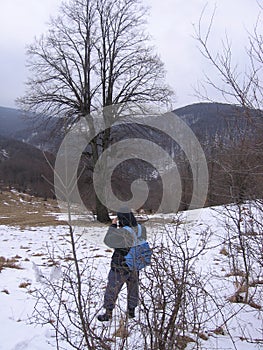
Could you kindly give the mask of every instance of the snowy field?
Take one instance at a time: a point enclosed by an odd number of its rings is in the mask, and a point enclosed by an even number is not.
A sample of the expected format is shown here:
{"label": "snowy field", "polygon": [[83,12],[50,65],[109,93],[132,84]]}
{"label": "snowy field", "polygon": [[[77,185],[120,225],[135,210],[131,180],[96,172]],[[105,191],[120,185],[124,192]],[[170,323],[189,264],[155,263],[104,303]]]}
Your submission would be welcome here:
{"label": "snowy field", "polygon": [[[43,288],[44,280],[59,280],[63,272],[63,262],[71,256],[68,227],[64,224],[59,225],[22,227],[2,224],[6,216],[0,214],[0,256],[4,266],[0,273],[0,303],[1,307],[0,320],[1,324],[0,345],[0,350],[47,350],[56,349],[56,341],[53,329],[50,324],[34,324],[32,317],[36,301],[33,296],[35,290]],[[248,304],[230,301],[237,288],[236,279],[230,272],[229,256],[224,251],[229,233],[226,229],[223,208],[207,208],[201,210],[199,214],[191,219],[184,221],[183,229],[179,227],[175,234],[180,235],[187,233],[187,248],[194,251],[201,244],[204,237],[198,234],[205,230],[209,233],[206,237],[206,247],[194,261],[195,269],[202,277],[208,295],[212,294],[218,306],[217,313],[209,305],[203,310],[205,322],[202,331],[203,336],[198,346],[192,343],[187,344],[186,349],[211,349],[225,350],[229,349],[248,350],[263,349],[263,329],[262,294],[263,284],[259,284],[255,289],[250,288],[250,293],[253,297],[253,303]],[[102,306],[103,294],[112,252],[103,243],[103,238],[107,230],[106,226],[91,221],[84,227],[75,227],[75,233],[80,241],[78,245],[78,257],[83,260],[88,256],[93,256],[93,266],[96,265],[99,276],[103,282],[94,302],[94,313],[99,312]],[[145,223],[148,233],[149,242],[157,242],[161,235],[173,232],[175,219],[173,215],[167,216],[150,216],[149,220]],[[118,323],[119,311],[115,311],[113,324],[106,326],[112,337]],[[135,325],[132,329],[131,339],[138,337]],[[72,349],[65,341],[61,340],[62,349]],[[263,278],[259,269],[255,274],[260,282]],[[94,316],[94,327],[103,327],[97,322]],[[125,289],[120,297],[125,299]],[[133,349],[131,341],[127,349]],[[147,278],[143,272],[140,278]],[[61,264],[54,264],[54,259]]]}

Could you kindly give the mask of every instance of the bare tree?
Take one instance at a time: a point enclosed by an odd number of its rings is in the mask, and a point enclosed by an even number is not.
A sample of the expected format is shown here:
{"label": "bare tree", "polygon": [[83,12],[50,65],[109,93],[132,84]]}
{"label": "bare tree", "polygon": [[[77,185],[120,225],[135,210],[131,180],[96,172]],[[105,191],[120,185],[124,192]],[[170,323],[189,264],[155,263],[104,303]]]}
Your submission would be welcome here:
{"label": "bare tree", "polygon": [[261,191],[262,173],[262,125],[263,90],[262,81],[263,76],[262,23],[261,8],[259,8],[259,14],[252,33],[248,33],[248,47],[245,48],[246,56],[246,65],[244,69],[234,58],[235,57],[230,38],[226,35],[225,40],[222,41],[222,48],[215,50],[212,44],[212,29],[216,13],[215,10],[206,29],[203,20],[205,13],[205,8],[200,18],[198,25],[195,29],[196,38],[199,44],[200,52],[217,74],[219,78],[216,82],[213,77],[206,75],[204,81],[197,92],[199,97],[204,98],[211,101],[207,88],[214,90],[222,94],[223,98],[228,102],[238,105],[237,110],[236,123],[235,127],[229,130],[229,139],[227,143],[222,140],[222,144],[216,151],[216,156],[212,157],[212,165],[219,170],[217,173],[217,179],[211,179],[213,184],[216,180],[220,185],[220,178],[227,184],[228,190],[224,196],[230,198],[224,202],[241,202],[246,199],[253,198],[259,195]]}
{"label": "bare tree", "polygon": [[[57,122],[55,128],[63,128],[67,132],[69,128],[83,116],[87,117],[89,128],[94,128],[94,121],[90,114],[95,110],[107,106],[131,102],[138,104],[152,103],[165,104],[169,101],[172,93],[164,81],[165,75],[163,64],[158,56],[149,44],[149,38],[145,31],[145,20],[146,10],[141,4],[141,0],[68,0],[61,4],[61,14],[50,22],[49,30],[32,44],[28,48],[29,66],[31,70],[31,75],[27,83],[28,89],[25,96],[17,100],[23,109],[29,110]],[[94,167],[101,152],[109,146],[111,129],[107,128],[104,132],[93,139],[91,145],[91,154],[92,164]],[[96,208],[98,221],[105,222],[109,220],[107,209],[96,197]],[[108,116],[103,114],[106,126]]]}
{"label": "bare tree", "polygon": [[[223,142],[214,157],[213,163],[219,171],[217,176],[227,184],[229,190],[227,194],[232,205],[225,207],[223,218],[227,233],[225,249],[221,252],[229,258],[230,273],[225,276],[235,278],[235,292],[228,300],[235,303],[246,304],[261,311],[261,306],[255,302],[255,296],[260,293],[262,278],[262,263],[260,262],[262,254],[262,237],[260,229],[262,225],[262,216],[261,201],[254,198],[261,198],[262,170],[262,119],[263,95],[262,76],[263,62],[262,39],[262,18],[260,12],[253,33],[248,33],[247,64],[246,69],[241,69],[238,63],[234,61],[233,49],[228,38],[223,43],[222,50],[214,53],[210,43],[214,14],[205,33],[203,31],[203,12],[196,30],[196,37],[200,45],[201,53],[218,73],[221,80],[216,82],[211,76],[206,76],[206,81],[202,86],[202,91],[198,91],[199,96],[211,100],[207,93],[207,86],[219,91],[227,102],[231,102],[243,107],[242,112],[237,116],[243,123],[243,129],[237,129],[233,135],[237,136],[227,145]],[[262,344],[262,339],[254,339],[243,329],[244,339],[253,343]]]}
{"label": "bare tree", "polygon": [[214,51],[211,45],[211,33],[215,12],[212,16],[207,30],[204,30],[203,18],[205,13],[205,8],[200,18],[198,25],[195,29],[195,35],[199,44],[200,52],[215,70],[218,74],[220,80],[216,82],[211,76],[206,75],[206,80],[198,91],[198,95],[207,99],[211,100],[207,92],[208,86],[220,92],[225,100],[232,103],[236,103],[250,109],[262,109],[263,103],[262,71],[263,65],[262,29],[262,23],[261,10],[259,7],[259,15],[254,27],[253,33],[248,33],[248,40],[249,44],[246,50],[247,59],[245,70],[233,58],[233,51],[230,39],[226,34],[226,39],[222,41],[222,49],[219,51]]}

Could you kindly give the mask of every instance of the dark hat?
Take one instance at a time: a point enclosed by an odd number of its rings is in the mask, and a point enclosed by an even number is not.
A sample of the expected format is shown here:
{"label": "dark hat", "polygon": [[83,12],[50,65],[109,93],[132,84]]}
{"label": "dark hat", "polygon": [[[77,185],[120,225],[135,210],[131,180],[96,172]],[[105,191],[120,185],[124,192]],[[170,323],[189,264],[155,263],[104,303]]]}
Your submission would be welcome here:
{"label": "dark hat", "polygon": [[117,216],[119,221],[119,225],[123,227],[124,226],[128,226],[132,227],[137,226],[137,222],[135,216],[134,218],[134,214],[130,211],[127,211],[126,208],[125,209],[121,209],[119,210],[121,211],[117,212]]}

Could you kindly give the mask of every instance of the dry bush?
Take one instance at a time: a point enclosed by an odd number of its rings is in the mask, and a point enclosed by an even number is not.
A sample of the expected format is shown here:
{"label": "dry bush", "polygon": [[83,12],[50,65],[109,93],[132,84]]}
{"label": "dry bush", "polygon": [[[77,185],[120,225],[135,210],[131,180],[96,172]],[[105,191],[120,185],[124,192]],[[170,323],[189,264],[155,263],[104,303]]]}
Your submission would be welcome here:
{"label": "dry bush", "polygon": [[142,312],[140,319],[141,332],[144,338],[145,349],[161,350],[168,349],[174,350],[185,349],[188,342],[195,342],[197,347],[200,339],[204,339],[203,334],[203,326],[206,303],[208,302],[201,275],[194,269],[195,262],[205,249],[209,234],[208,230],[199,234],[199,238],[195,241],[191,241],[190,235],[184,228],[180,221],[176,221],[178,223],[167,226],[165,232],[160,234],[154,241],[154,251],[152,264],[145,273],[146,277],[142,281],[141,286],[142,300],[141,298]]}

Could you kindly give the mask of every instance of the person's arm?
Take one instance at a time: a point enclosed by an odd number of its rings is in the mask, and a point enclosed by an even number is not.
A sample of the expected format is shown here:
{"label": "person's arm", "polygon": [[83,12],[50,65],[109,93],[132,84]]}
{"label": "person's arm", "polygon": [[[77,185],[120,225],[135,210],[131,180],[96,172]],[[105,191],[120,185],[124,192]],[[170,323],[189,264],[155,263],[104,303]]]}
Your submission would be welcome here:
{"label": "person's arm", "polygon": [[134,241],[134,239],[133,235],[126,230],[122,228],[117,229],[117,221],[113,219],[112,224],[109,228],[106,235],[104,239],[104,242],[108,247],[113,248],[128,248],[132,246]]}

